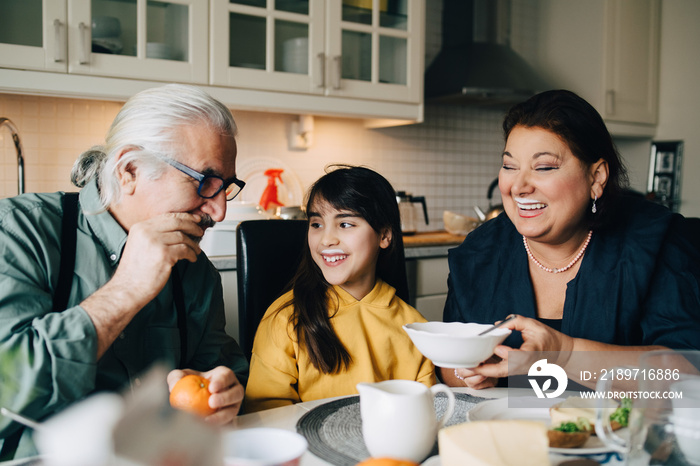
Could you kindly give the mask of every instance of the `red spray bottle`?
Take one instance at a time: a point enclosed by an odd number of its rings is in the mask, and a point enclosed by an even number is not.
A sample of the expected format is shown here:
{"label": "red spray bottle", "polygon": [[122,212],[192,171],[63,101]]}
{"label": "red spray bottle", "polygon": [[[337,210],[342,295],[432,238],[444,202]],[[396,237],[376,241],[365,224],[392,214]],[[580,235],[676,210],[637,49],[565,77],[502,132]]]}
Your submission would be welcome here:
{"label": "red spray bottle", "polygon": [[281,206],[285,205],[278,200],[278,188],[276,182],[277,179],[281,183],[283,183],[281,176],[283,169],[269,169],[264,172],[264,174],[268,179],[267,185],[261,196],[259,204],[264,210],[268,210],[269,207],[276,208],[277,206]]}

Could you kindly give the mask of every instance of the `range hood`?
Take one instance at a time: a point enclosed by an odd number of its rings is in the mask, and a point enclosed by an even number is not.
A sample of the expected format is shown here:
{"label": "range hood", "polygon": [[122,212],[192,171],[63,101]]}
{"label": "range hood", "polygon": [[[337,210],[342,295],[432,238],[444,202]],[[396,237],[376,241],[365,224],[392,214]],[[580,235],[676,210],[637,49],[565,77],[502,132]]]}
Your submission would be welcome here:
{"label": "range hood", "polygon": [[442,37],[442,49],[428,68],[425,75],[425,100],[429,102],[481,105],[512,105],[550,87],[522,57],[510,48],[510,0],[443,0]]}

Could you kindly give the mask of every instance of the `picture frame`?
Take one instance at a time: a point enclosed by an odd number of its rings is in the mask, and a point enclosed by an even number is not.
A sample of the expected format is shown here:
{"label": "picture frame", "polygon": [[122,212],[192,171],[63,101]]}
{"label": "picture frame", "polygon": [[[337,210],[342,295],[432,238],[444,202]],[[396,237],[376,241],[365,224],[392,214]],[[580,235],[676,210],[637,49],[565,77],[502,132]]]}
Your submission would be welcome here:
{"label": "picture frame", "polygon": [[677,212],[680,206],[683,141],[652,141],[651,146],[649,169],[649,176],[647,186],[647,198],[666,206],[673,211]]}
{"label": "picture frame", "polygon": [[659,196],[664,198],[668,198],[672,196],[673,187],[672,186],[672,178],[668,176],[662,176],[660,175],[655,177],[654,186],[654,192]]}
{"label": "picture frame", "polygon": [[656,162],[656,166],[655,173],[672,173],[675,165],[675,153],[670,151],[661,151],[657,155]]}

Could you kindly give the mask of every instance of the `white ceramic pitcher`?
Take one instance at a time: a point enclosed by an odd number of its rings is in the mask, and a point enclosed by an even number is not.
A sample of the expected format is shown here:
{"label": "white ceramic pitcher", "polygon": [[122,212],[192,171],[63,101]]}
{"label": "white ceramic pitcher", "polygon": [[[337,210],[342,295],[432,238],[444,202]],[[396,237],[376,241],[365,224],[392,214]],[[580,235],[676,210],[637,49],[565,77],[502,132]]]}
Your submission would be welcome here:
{"label": "white ceramic pitcher", "polygon": [[[408,459],[417,462],[423,461],[435,445],[438,430],[443,427],[454,411],[455,397],[451,390],[443,383],[428,388],[420,382],[405,380],[389,380],[376,383],[358,383],[357,388],[360,395],[360,406],[362,422],[363,437],[369,453],[374,457],[385,456]],[[447,395],[448,406],[442,417],[438,419],[435,412],[434,397],[440,391]]]}

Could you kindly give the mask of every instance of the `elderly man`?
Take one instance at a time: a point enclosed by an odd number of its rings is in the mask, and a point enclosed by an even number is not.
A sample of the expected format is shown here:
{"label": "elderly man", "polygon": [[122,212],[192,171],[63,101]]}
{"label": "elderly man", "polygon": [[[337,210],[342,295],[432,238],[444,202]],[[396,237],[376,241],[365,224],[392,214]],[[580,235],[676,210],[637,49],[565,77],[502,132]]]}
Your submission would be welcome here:
{"label": "elderly man", "polygon": [[[138,376],[157,360],[178,368],[167,375],[170,388],[186,373],[200,374],[210,380],[210,406],[218,410],[207,419],[215,424],[227,424],[238,414],[249,366],[236,342],[226,334],[221,278],[197,244],[207,228],[225,217],[227,199],[233,199],[245,184],[235,177],[236,125],[227,107],[194,87],[173,84],[141,92],[130,99],[116,117],[103,145],[84,152],[73,167],[72,182],[82,189],[79,196],[62,193],[21,195],[0,202],[0,405],[40,420],[98,390],[116,390],[139,383]],[[35,451],[30,436],[17,424],[0,416],[1,460],[32,455]]]}

